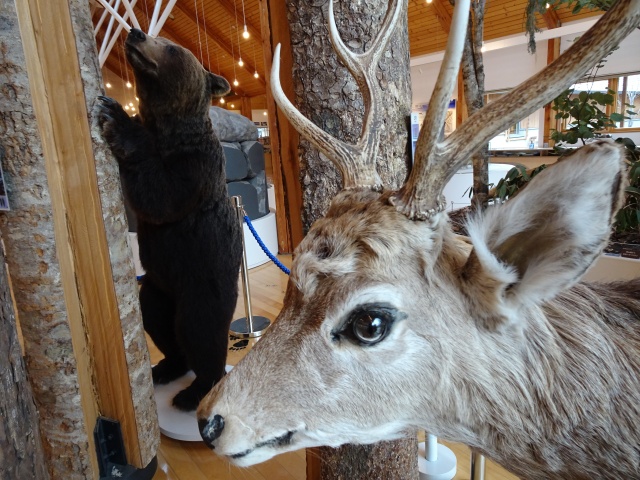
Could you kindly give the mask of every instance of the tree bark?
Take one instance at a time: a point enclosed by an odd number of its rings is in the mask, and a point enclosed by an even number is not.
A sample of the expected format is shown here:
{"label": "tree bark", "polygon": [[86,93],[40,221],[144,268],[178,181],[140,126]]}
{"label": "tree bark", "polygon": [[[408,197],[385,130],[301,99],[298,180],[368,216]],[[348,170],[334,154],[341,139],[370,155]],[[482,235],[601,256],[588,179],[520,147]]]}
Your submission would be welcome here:
{"label": "tree bark", "polygon": [[[328,0],[288,0],[290,30],[294,64],[293,73],[297,107],[305,116],[336,138],[351,143],[356,143],[362,128],[364,107],[363,100],[356,83],[348,71],[337,59],[328,36]],[[406,13],[398,25],[386,53],[382,57],[378,71],[378,80],[386,93],[383,129],[377,168],[386,188],[397,189],[404,183],[410,161],[410,147],[408,134],[411,100],[407,21]],[[363,446],[346,445],[338,449],[320,448],[308,454],[308,478],[357,480],[391,478],[412,480],[418,478],[417,457],[417,442],[414,437],[401,440]],[[333,164],[302,138],[299,148],[303,189],[303,224],[305,231],[326,212],[331,200],[342,187],[342,180]],[[366,0],[361,2],[334,1],[336,23],[344,43],[355,52],[363,52],[375,37],[388,7],[387,0]]]}
{"label": "tree bark", "polygon": [[80,396],[76,373],[77,367],[73,352],[69,327],[66,321],[66,311],[53,229],[53,218],[45,168],[42,156],[40,135],[32,105],[23,49],[13,0],[1,0],[0,19],[2,57],[0,67],[2,90],[0,98],[0,140],[3,152],[2,166],[12,211],[0,213],[0,227],[7,249],[7,259],[11,272],[25,348],[25,358],[34,393],[40,412],[40,429],[49,435],[42,441],[52,479],[67,472],[76,472],[77,478],[89,478],[93,473],[87,453],[88,443],[82,411],[79,407]]}
{"label": "tree bark", "polygon": [[18,340],[16,320],[5,262],[4,250],[0,247],[0,480],[26,479],[43,480],[49,478],[46,468],[45,459],[41,442],[38,424],[38,414],[27,378],[21,347]]}
{"label": "tree bark", "polygon": [[[40,428],[47,466],[51,478],[78,479],[97,478],[96,455],[91,434],[97,414],[105,414],[98,403],[92,359],[80,366],[77,355],[88,357],[95,346],[85,338],[80,339],[87,347],[75,352],[73,340],[82,337],[82,333],[73,335],[69,320],[69,300],[72,287],[64,283],[60,252],[71,252],[75,245],[56,242],[56,230],[64,229],[72,241],[83,232],[55,224],[51,198],[61,193],[51,190],[43,148],[43,141],[34,109],[27,70],[27,63],[17,17],[17,6],[27,8],[11,0],[0,0],[0,149],[8,194],[12,210],[0,213],[0,229],[5,242],[24,343],[26,364],[40,416]],[[88,145],[94,155],[99,197],[84,199],[101,209],[109,257],[103,270],[112,274],[114,293],[101,291],[101,295],[113,294],[116,300],[122,339],[128,374],[119,371],[114,383],[129,381],[135,418],[125,428],[137,434],[136,442],[126,442],[129,462],[138,467],[146,466],[155,456],[159,438],[148,352],[140,315],[134,271],[116,163],[101,138],[96,126],[92,125]],[[103,92],[88,4],[85,0],[67,0],[80,68],[82,88],[78,93],[87,105],[86,123],[91,124],[91,109],[97,95]],[[81,311],[88,311],[90,301],[80,305]],[[78,129],[78,125],[69,122],[68,129]],[[69,180],[68,189],[79,187]],[[80,377],[89,379],[82,387]],[[61,40],[53,36],[52,42]]]}
{"label": "tree bark", "polygon": [[[328,33],[328,0],[307,1],[288,0],[291,37],[294,64],[293,73],[297,107],[306,117],[337,138],[350,143],[355,143],[360,134],[363,118],[364,104],[356,83],[348,71],[339,61],[332,48]],[[383,130],[377,167],[383,182],[388,188],[395,189],[404,184],[410,159],[410,147],[408,139],[408,127],[411,105],[407,18],[404,14],[379,65],[378,79],[386,94]],[[342,181],[334,165],[302,138],[300,144],[301,178],[303,186],[303,224],[306,232],[314,221],[324,215],[332,198],[341,189]],[[377,33],[388,7],[387,0],[368,0],[359,2],[334,1],[336,23],[344,43],[355,52],[362,52],[367,48]]]}
{"label": "tree bark", "polygon": [[[470,16],[463,53],[461,66],[464,89],[464,95],[469,117],[484,106],[484,82],[485,78],[482,52],[484,23],[485,0],[472,0]],[[472,156],[473,170],[473,193],[472,204],[474,208],[483,208],[487,205],[488,185],[488,171],[489,159],[488,144]],[[452,0],[452,4],[456,3]]]}

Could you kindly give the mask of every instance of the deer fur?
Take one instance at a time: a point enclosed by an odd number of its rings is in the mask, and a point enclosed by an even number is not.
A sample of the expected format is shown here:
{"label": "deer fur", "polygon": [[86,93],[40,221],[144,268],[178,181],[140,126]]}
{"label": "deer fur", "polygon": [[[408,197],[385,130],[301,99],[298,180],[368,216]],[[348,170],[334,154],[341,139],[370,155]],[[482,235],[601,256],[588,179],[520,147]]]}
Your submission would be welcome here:
{"label": "deer fur", "polygon": [[612,142],[594,142],[536,176],[523,192],[502,206],[491,208],[469,221],[469,241],[452,234],[441,194],[445,183],[476,149],[500,131],[556,97],[640,23],[640,0],[620,0],[558,60],[510,93],[473,115],[445,140],[437,138],[456,75],[470,0],[457,0],[443,65],[417,145],[414,166],[405,185],[395,192],[385,191],[375,170],[377,107],[382,95],[373,72],[407,0],[392,0],[372,49],[360,54],[349,51],[340,39],[331,13],[330,35],[336,52],[362,88],[366,114],[361,135],[355,146],[335,140],[302,116],[285,96],[279,84],[279,47],[275,52],[272,73],[273,97],[294,127],[339,167],[346,188],[334,198],[326,217],[317,221],[297,248],[282,311],[262,340],[202,401],[197,412],[202,439],[217,453],[242,466],[258,463],[283,452],[306,447],[392,440],[418,428],[445,439],[464,443],[525,479],[639,479],[640,469],[640,279],[618,284],[579,284],[582,276],[606,246],[615,212],[621,205],[625,183],[623,148]]}
{"label": "deer fur", "polygon": [[[413,222],[389,204],[389,194],[353,189],[336,196],[326,217],[316,222],[297,250],[282,312],[261,341],[201,403],[197,415],[205,424],[218,414],[225,420],[220,436],[208,442],[216,453],[239,465],[251,465],[286,451],[320,445],[337,446],[346,443],[369,443],[397,438],[414,429],[423,428],[441,438],[469,445],[524,479],[640,479],[640,280],[619,284],[575,284],[606,243],[613,215],[621,203],[623,151],[613,143],[590,144],[552,169],[540,173],[518,197],[471,221],[471,244],[453,234],[444,213],[424,222]],[[336,333],[355,309],[373,304],[395,312],[389,336],[375,345],[361,346]],[[524,249],[512,239],[526,240]]]}

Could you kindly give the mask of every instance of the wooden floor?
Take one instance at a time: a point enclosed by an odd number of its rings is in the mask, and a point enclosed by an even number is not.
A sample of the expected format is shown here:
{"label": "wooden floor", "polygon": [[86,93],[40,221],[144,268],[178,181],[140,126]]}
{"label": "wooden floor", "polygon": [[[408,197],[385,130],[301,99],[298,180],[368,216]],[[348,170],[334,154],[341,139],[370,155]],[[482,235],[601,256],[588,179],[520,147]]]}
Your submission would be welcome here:
{"label": "wooden floor", "polygon": [[[159,467],[153,480],[306,480],[306,460],[304,451],[292,452],[280,455],[264,463],[248,468],[240,468],[232,466],[218,457],[201,442],[186,442],[178,441],[162,436],[158,456]],[[281,308],[288,277],[274,265],[270,263],[250,270],[250,281],[252,314],[264,316],[274,321]],[[446,444],[456,453],[458,464],[458,472],[454,480],[469,480],[470,453],[467,447],[457,444]],[[250,340],[230,339],[229,348],[228,363],[234,365],[248,352],[256,341]],[[491,462],[487,462],[486,480],[517,480],[517,478]],[[157,363],[163,356],[148,339],[152,363]],[[234,318],[245,317],[244,303],[241,295]],[[278,256],[285,265],[290,266],[291,256]]]}

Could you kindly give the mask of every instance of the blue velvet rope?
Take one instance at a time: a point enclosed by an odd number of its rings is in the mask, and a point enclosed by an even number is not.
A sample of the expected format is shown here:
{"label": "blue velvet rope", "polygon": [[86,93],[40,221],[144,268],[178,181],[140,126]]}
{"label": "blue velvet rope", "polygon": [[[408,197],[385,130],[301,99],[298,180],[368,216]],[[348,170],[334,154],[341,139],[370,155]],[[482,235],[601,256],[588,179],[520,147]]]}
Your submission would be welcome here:
{"label": "blue velvet rope", "polygon": [[288,275],[290,274],[290,270],[277,259],[268,249],[259,236],[257,232],[253,226],[249,217],[245,214],[244,219],[247,225],[254,237],[257,242],[264,252],[273,262],[277,266],[285,273]]}

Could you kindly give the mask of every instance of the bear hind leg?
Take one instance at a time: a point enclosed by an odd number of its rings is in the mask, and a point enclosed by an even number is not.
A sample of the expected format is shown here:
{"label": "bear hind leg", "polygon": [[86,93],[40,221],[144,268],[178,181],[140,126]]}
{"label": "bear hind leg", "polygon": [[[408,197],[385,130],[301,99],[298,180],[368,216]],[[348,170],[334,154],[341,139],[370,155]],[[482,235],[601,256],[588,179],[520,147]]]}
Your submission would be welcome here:
{"label": "bear hind leg", "polygon": [[187,360],[177,340],[175,328],[175,315],[176,309],[174,301],[164,292],[157,287],[146,275],[143,280],[140,292],[140,302],[144,328],[158,349],[164,354],[164,358],[152,368],[152,375],[154,384],[166,384],[184,375],[189,369]]}
{"label": "bear hind leg", "polygon": [[237,299],[237,288],[233,288],[221,294],[208,291],[203,291],[191,301],[186,301],[183,309],[180,305],[177,317],[179,324],[177,328],[187,359],[188,364],[195,373],[196,378],[191,385],[177,394],[173,400],[173,404],[176,408],[187,411],[196,409],[199,403],[215,384],[222,379],[225,373],[228,343],[228,334]]}

